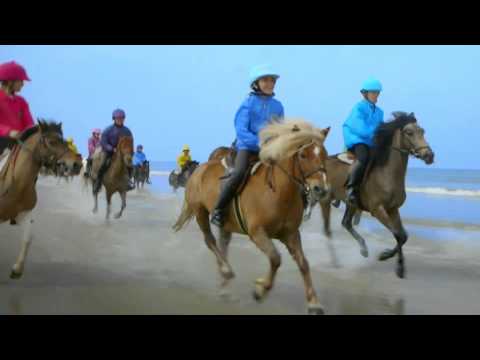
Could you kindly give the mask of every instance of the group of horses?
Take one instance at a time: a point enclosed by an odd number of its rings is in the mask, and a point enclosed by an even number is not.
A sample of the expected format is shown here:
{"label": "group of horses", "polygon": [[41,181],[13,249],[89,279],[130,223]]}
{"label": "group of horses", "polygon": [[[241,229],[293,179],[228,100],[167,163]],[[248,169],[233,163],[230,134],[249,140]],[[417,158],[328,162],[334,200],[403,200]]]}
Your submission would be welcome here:
{"label": "group of horses", "polygon": [[[268,258],[270,265],[269,273],[255,281],[254,296],[257,301],[263,300],[273,287],[276,274],[282,259],[272,240],[281,240],[297,264],[304,281],[308,314],[323,314],[324,310],[313,288],[309,265],[302,248],[300,229],[306,211],[318,203],[321,208],[325,236],[331,238],[330,214],[332,205],[346,200],[346,184],[352,162],[337,154],[329,156],[323,144],[330,129],[318,129],[305,121],[294,120],[270,124],[260,132],[260,144],[259,162],[255,164],[229,207],[225,225],[220,229],[218,243],[211,229],[209,218],[220,192],[222,179],[228,176],[234,150],[227,147],[216,148],[207,162],[202,164],[192,173],[186,184],[184,204],[180,215],[173,228],[177,232],[194,217],[197,221],[207,246],[215,255],[222,281],[221,287],[225,288],[235,275],[228,259],[228,247],[233,233],[245,234]],[[363,212],[368,212],[390,230],[396,240],[396,246],[379,254],[380,262],[397,256],[396,274],[400,279],[406,275],[402,248],[409,237],[402,224],[399,211],[406,198],[405,179],[410,154],[428,164],[433,164],[434,154],[424,137],[424,130],[419,125],[413,113],[395,112],[392,120],[379,126],[375,135],[375,146],[371,151],[370,161],[360,188],[358,204],[346,204],[342,225],[359,243],[361,256],[368,257],[368,250],[365,240],[353,227],[353,219]]]}
{"label": "group of horses", "polygon": [[[351,166],[337,154],[329,156],[324,144],[330,128],[320,129],[303,120],[288,120],[272,123],[260,132],[260,152],[230,206],[224,226],[220,229],[218,243],[211,229],[209,215],[214,207],[225,178],[229,176],[235,154],[234,148],[222,147],[214,150],[206,163],[193,163],[174,184],[185,187],[185,197],[182,211],[173,227],[176,233],[195,217],[207,246],[215,255],[222,281],[221,288],[225,289],[235,274],[228,260],[228,248],[233,233],[245,234],[268,258],[270,265],[268,273],[256,280],[253,294],[256,300],[262,301],[273,288],[276,274],[281,264],[281,257],[272,240],[280,240],[286,247],[298,266],[304,282],[308,314],[323,314],[324,310],[313,287],[309,264],[302,247],[300,228],[306,212],[318,203],[321,208],[325,236],[331,239],[330,214],[332,203],[345,202],[345,185]],[[359,242],[361,256],[369,256],[365,239],[353,228],[353,218],[363,212],[368,212],[390,230],[396,240],[396,246],[381,253],[379,257],[382,261],[397,256],[396,275],[402,279],[406,274],[402,248],[408,238],[398,211],[406,199],[405,178],[410,154],[422,160],[427,164],[433,164],[434,154],[424,137],[424,131],[419,125],[413,113],[395,112],[393,120],[381,125],[375,135],[376,146],[371,149],[371,160],[360,188],[358,205],[347,204],[341,225]],[[24,230],[20,252],[11,272],[11,278],[21,277],[31,240],[32,212],[37,204],[36,182],[41,169],[47,174],[66,177],[78,176],[82,167],[81,157],[71,151],[63,137],[61,124],[39,120],[37,125],[23,133],[0,171],[0,221],[20,225]],[[106,192],[107,210],[106,219],[110,217],[112,195],[118,192],[122,200],[120,210],[114,217],[120,218],[126,206],[129,172],[132,167],[133,141],[132,137],[121,137],[102,182]],[[98,211],[98,194],[94,194],[94,212]],[[85,184],[93,185],[94,176],[87,176]],[[99,162],[94,156],[92,168],[98,170]]]}

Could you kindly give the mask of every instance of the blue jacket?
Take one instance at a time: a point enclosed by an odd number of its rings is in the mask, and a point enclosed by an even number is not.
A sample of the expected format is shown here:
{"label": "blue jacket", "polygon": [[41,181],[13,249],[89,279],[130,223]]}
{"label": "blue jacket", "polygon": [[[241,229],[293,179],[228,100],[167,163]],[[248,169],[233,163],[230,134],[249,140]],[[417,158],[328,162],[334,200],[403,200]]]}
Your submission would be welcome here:
{"label": "blue jacket", "polygon": [[257,152],[259,151],[259,132],[267,125],[270,120],[282,118],[284,117],[284,110],[281,102],[273,98],[273,96],[268,96],[251,93],[249,97],[243,102],[236,114],[234,122],[237,136],[236,145],[237,150],[247,150]]}
{"label": "blue jacket", "polygon": [[365,144],[369,146],[373,146],[373,137],[378,126],[383,123],[384,112],[380,108],[364,99],[355,105],[350,114],[343,125],[343,132],[345,145],[348,150],[355,145],[361,143]]}
{"label": "blue jacket", "polygon": [[136,152],[134,153],[133,162],[134,167],[135,166],[144,164],[142,163],[147,160],[146,157],[145,153],[136,151],[138,152]]}
{"label": "blue jacket", "polygon": [[102,133],[101,140],[100,142],[103,150],[108,153],[112,153],[118,144],[119,138],[122,136],[129,136],[133,137],[132,133],[128,128],[124,126],[120,127],[116,126],[113,124],[105,129]]}

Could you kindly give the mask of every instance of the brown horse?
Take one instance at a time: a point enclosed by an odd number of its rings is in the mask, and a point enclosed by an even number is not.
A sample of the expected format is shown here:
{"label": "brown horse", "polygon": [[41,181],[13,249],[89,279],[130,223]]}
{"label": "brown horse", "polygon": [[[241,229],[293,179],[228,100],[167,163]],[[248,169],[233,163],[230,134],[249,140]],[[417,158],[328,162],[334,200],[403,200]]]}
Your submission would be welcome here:
{"label": "brown horse", "polygon": [[[133,138],[131,137],[122,136],[119,140],[116,150],[111,159],[111,164],[105,173],[102,182],[106,190],[107,211],[106,216],[107,221],[110,217],[111,209],[111,197],[117,192],[120,194],[122,202],[120,211],[115,216],[116,220],[121,217],[126,206],[126,197],[128,186],[129,172],[129,168],[132,168],[133,148],[134,150]],[[93,213],[98,212],[98,194],[94,194],[94,206]],[[98,153],[94,154],[93,167],[99,167],[99,162]],[[93,186],[94,179],[90,179]]]}
{"label": "brown horse", "polygon": [[[407,233],[403,227],[399,211],[406,199],[405,180],[409,154],[421,159],[428,165],[433,164],[434,154],[424,137],[424,130],[419,126],[413,113],[394,112],[394,120],[380,125],[375,135],[376,147],[371,152],[371,160],[368,166],[359,191],[360,202],[359,207],[347,205],[342,222],[343,227],[358,241],[361,253],[364,257],[368,257],[368,251],[364,238],[353,228],[352,219],[357,211],[367,211],[381,222],[395,237],[397,244],[395,248],[386,250],[380,254],[379,260],[384,261],[398,254],[396,273],[399,278],[403,278],[405,274],[404,258],[402,248],[408,238]],[[322,210],[326,231],[330,231],[330,204],[333,199],[344,201],[346,196],[345,185],[351,166],[341,161],[335,155],[328,158],[326,163],[328,176],[332,186],[332,190],[329,198],[321,202]]]}
{"label": "brown horse", "polygon": [[215,159],[220,160],[230,153],[232,150],[232,148],[230,147],[221,146],[221,147],[216,148],[210,155],[208,159],[208,161],[213,160]]}
{"label": "brown horse", "polygon": [[266,277],[257,280],[254,295],[257,301],[262,300],[273,287],[276,273],[281,263],[280,256],[271,239],[278,239],[285,245],[300,269],[304,282],[309,313],[319,314],[324,313],[313,287],[308,262],[303,252],[299,228],[302,222],[305,195],[310,189],[320,197],[325,196],[328,192],[328,182],[325,169],[325,161],[327,154],[323,144],[329,129],[320,130],[303,121],[296,120],[268,125],[260,134],[261,144],[260,158],[262,164],[247,182],[243,190],[232,203],[224,225],[220,232],[220,250],[217,246],[216,240],[211,230],[209,218],[220,192],[220,179],[225,173],[225,169],[219,160],[212,160],[199,166],[190,178],[187,184],[182,212],[173,228],[177,232],[190,220],[195,217],[204,237],[206,245],[216,256],[219,271],[224,280],[223,287],[235,276],[227,258],[228,248],[232,233],[247,234],[259,249],[266,254],[270,262],[270,270]]}
{"label": "brown horse", "polygon": [[82,166],[75,155],[68,147],[63,137],[61,124],[49,123],[39,119],[37,125],[23,132],[15,146],[10,153],[0,173],[0,222],[9,221],[13,224],[19,224],[23,229],[23,236],[19,255],[12,269],[10,277],[14,279],[19,278],[23,275],[25,261],[32,238],[33,210],[37,203],[36,183],[40,169],[45,164],[54,164],[59,160],[71,171]]}

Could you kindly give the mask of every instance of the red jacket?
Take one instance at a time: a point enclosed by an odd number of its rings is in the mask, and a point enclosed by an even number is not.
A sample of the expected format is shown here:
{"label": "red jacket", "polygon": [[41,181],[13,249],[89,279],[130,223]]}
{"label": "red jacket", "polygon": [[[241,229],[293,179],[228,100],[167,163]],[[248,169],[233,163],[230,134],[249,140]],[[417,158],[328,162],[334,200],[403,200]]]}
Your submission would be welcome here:
{"label": "red jacket", "polygon": [[34,126],[34,122],[30,112],[28,104],[24,98],[18,95],[8,96],[4,91],[0,89],[0,136],[6,137],[13,129],[21,132],[29,128]]}

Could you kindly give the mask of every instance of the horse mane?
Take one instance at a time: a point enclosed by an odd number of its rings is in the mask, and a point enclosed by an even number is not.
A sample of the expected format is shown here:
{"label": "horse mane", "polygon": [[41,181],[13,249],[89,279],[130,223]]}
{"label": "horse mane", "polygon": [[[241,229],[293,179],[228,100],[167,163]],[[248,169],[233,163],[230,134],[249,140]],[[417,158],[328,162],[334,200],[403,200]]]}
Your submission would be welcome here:
{"label": "horse mane", "polygon": [[313,124],[301,119],[289,119],[281,122],[276,121],[269,124],[264,129],[260,131],[260,152],[259,156],[262,161],[277,161],[292,156],[302,146],[314,142],[322,146],[325,139],[325,134],[322,129],[316,128]]}
{"label": "horse mane", "polygon": [[37,133],[41,128],[43,133],[44,132],[54,132],[59,134],[63,137],[62,125],[63,124],[52,121],[47,121],[44,119],[40,118],[38,119],[37,120],[38,124],[30,128],[29,128],[22,132],[19,139],[23,142],[25,141],[33,135]]}
{"label": "horse mane", "polygon": [[417,121],[413,113],[409,113],[398,111],[391,114],[395,117],[390,121],[384,123],[379,126],[376,131],[373,139],[375,146],[372,153],[372,165],[381,167],[387,163],[390,152],[388,148],[392,145],[393,137],[396,130],[401,129],[407,125],[412,123],[416,123]]}

